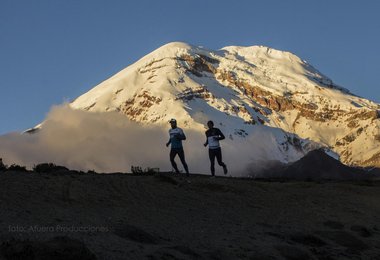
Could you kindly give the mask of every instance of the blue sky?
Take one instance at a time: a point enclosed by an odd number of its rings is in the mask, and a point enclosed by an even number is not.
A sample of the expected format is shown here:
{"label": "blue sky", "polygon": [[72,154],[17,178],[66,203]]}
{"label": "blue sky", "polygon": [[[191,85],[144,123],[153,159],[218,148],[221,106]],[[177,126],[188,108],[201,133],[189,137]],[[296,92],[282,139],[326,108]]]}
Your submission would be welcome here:
{"label": "blue sky", "polygon": [[52,105],[62,103],[73,99],[153,50],[166,43],[174,41],[182,41],[216,50],[229,45],[263,45],[292,52],[306,60],[337,83],[347,88],[356,94],[380,103],[380,95],[378,83],[380,50],[380,1],[324,0],[315,1],[297,0],[240,1],[206,0],[199,1],[171,0],[152,1],[144,0],[133,1],[113,0],[0,0],[0,88],[1,92],[0,113],[1,118],[0,133],[21,130],[31,127],[42,121]]}

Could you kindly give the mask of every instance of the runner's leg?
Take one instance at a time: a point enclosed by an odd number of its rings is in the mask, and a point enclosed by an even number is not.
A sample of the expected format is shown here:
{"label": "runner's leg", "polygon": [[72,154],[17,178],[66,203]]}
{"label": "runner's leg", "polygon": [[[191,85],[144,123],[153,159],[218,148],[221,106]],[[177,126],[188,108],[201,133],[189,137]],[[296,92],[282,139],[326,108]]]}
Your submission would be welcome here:
{"label": "runner's leg", "polygon": [[211,165],[210,170],[211,168],[211,175],[214,176],[215,174],[215,154],[214,149],[209,149],[209,157]]}
{"label": "runner's leg", "polygon": [[219,148],[214,150],[217,150],[215,151],[218,164],[223,167],[224,174],[227,174],[227,170],[228,172],[226,164],[222,161],[222,155],[221,148]]}
{"label": "runner's leg", "polygon": [[171,149],[170,154],[170,160],[171,164],[174,169],[176,173],[179,173],[179,171],[176,163],[174,159],[177,153],[177,151],[173,149]]}
{"label": "runner's leg", "polygon": [[217,148],[219,149],[215,149],[215,154],[218,164],[223,167],[225,166],[224,162],[222,160],[222,155],[221,148]]}
{"label": "runner's leg", "polygon": [[183,148],[182,150],[178,151],[178,154],[185,170],[187,175],[189,175],[188,165],[187,164],[185,160],[185,156]]}

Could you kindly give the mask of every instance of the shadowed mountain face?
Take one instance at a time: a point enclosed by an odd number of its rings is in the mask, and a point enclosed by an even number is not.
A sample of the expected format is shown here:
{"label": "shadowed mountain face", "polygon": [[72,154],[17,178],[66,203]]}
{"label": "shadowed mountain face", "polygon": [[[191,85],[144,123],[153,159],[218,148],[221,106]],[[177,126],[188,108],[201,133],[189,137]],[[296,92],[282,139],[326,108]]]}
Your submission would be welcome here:
{"label": "shadowed mountain face", "polygon": [[376,174],[367,172],[363,169],[349,167],[343,164],[339,161],[327,155],[323,149],[319,149],[310,152],[305,156],[299,160],[287,166],[280,172],[282,177],[286,178],[295,179],[312,179],[316,180],[321,179],[344,180],[353,180],[366,179],[377,176]]}
{"label": "shadowed mountain face", "polygon": [[253,167],[248,168],[249,175],[255,178],[294,180],[368,180],[380,177],[380,169],[376,168],[368,168],[352,167],[345,165],[338,160],[332,157],[323,149],[316,149],[308,153],[303,157],[297,161],[286,164],[278,162],[273,162],[260,171],[256,171]]}

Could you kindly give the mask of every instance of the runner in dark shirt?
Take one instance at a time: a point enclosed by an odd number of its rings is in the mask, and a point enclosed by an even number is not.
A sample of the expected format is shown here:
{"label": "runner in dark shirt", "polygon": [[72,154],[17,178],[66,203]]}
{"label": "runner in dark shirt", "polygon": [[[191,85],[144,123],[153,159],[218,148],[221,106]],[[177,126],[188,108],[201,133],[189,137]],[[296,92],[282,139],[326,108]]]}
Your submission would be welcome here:
{"label": "runner in dark shirt", "polygon": [[168,122],[171,124],[171,128],[169,131],[169,136],[170,138],[166,145],[167,146],[171,145],[170,156],[170,161],[176,173],[179,173],[179,171],[176,163],[174,159],[177,153],[181,161],[186,172],[186,175],[189,176],[189,173],[188,166],[185,160],[185,156],[182,144],[182,140],[186,140],[186,136],[181,128],[177,127],[177,123],[175,119],[172,119]]}

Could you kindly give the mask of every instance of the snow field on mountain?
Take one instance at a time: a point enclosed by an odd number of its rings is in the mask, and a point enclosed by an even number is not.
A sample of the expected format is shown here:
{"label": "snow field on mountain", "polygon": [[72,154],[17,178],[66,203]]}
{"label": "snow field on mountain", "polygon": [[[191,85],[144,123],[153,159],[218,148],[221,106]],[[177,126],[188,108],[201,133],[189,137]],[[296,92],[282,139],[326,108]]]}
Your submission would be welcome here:
{"label": "snow field on mountain", "polygon": [[[168,170],[168,160],[162,154],[161,143],[165,141],[169,120],[174,117],[190,137],[186,142],[187,156],[195,171],[208,172],[207,156],[200,155],[199,150],[202,146],[206,122],[212,119],[228,138],[223,143],[224,156],[232,163],[232,174],[236,176],[253,174],[274,161],[287,162],[295,161],[311,150],[323,146],[335,151],[346,164],[371,166],[379,154],[380,126],[378,116],[380,105],[353,95],[294,54],[261,46],[244,47],[230,46],[215,51],[178,42],[164,45],[93,88],[61,109],[53,109],[34,137],[19,137],[31,146],[30,142],[40,144],[37,154],[29,157],[40,162],[44,158],[71,167],[83,169],[93,168],[99,171],[123,171],[134,163],[149,167],[158,167]],[[63,137],[76,136],[80,145],[83,140],[91,140],[102,147],[102,153],[90,153],[96,151],[95,146],[73,159],[70,155],[75,144],[73,140],[69,149],[66,144],[57,143],[61,150],[56,147],[52,133],[62,133]],[[3,140],[10,149],[9,156],[17,162],[32,163],[27,157],[29,152],[21,152],[21,146],[13,146]],[[138,136],[139,132],[152,131],[151,135],[161,137],[160,141]],[[89,131],[91,138],[85,136],[87,127],[80,122],[90,120],[96,127]],[[131,123],[131,129],[116,126],[124,119]],[[114,144],[107,153],[107,142]],[[144,152],[143,147],[154,147]],[[52,126],[52,121],[62,128]],[[71,116],[64,117],[64,110]],[[94,133],[100,131],[100,137]],[[45,154],[44,149],[51,152]],[[135,140],[140,140],[139,146]],[[89,143],[84,142],[83,147]]]}
{"label": "snow field on mountain", "polygon": [[[113,110],[117,111],[123,103],[137,93],[147,91],[152,96],[161,98],[162,102],[145,110],[145,116],[133,119],[145,124],[165,124],[172,116],[183,122],[184,127],[201,131],[206,120],[211,119],[217,122],[222,130],[231,136],[243,129],[248,134],[258,127],[244,124],[250,120],[261,121],[274,129],[281,128],[284,132],[282,136],[293,133],[306,140],[319,143],[341,154],[349,154],[343,158],[347,163],[366,160],[379,152],[373,145],[373,141],[368,136],[379,129],[376,123],[374,129],[368,126],[374,123],[367,121],[360,121],[355,128],[349,129],[347,120],[355,113],[364,112],[378,109],[379,105],[351,94],[345,89],[337,85],[309,64],[292,53],[276,50],[263,46],[242,47],[231,46],[215,51],[182,43],[169,43],[154,51],[77,99],[71,104],[73,108],[99,112]],[[279,97],[286,97],[293,102],[315,106],[314,113],[323,115],[329,111],[341,111],[342,116],[325,122],[300,116],[300,111],[295,109],[283,111],[270,110],[268,114],[263,115],[253,108],[267,109],[253,100],[234,84],[218,77],[224,72],[229,73],[236,80],[243,82]],[[213,66],[216,75],[209,72],[202,72],[202,77],[188,72],[192,67],[189,61],[177,59],[187,56],[195,58],[202,56],[218,61]],[[196,91],[204,88],[212,97],[178,100],[177,96],[188,91]],[[342,140],[362,127],[366,136],[359,135],[357,140],[343,146],[335,145]],[[133,100],[137,104],[143,102],[143,98]],[[239,108],[244,107],[248,113],[243,113]]]}

